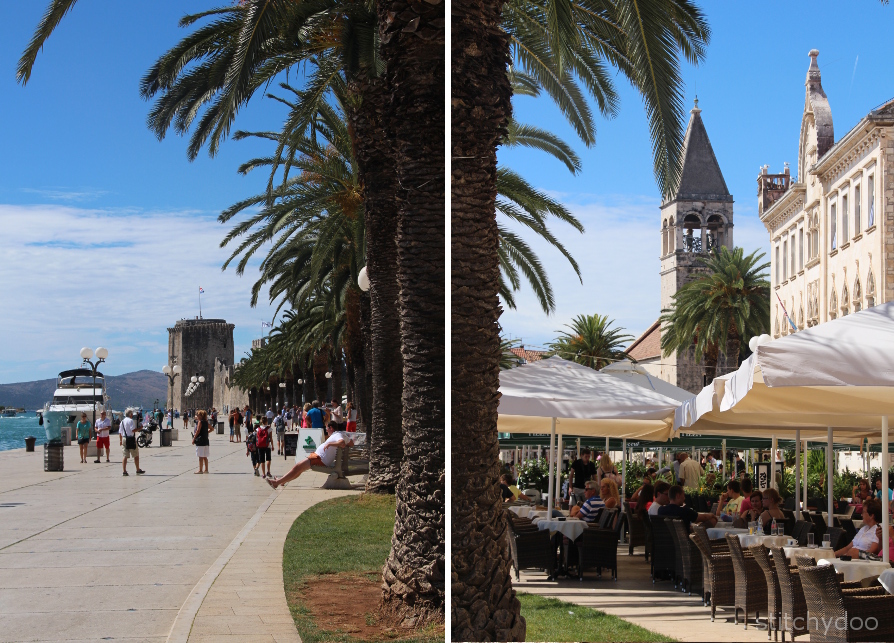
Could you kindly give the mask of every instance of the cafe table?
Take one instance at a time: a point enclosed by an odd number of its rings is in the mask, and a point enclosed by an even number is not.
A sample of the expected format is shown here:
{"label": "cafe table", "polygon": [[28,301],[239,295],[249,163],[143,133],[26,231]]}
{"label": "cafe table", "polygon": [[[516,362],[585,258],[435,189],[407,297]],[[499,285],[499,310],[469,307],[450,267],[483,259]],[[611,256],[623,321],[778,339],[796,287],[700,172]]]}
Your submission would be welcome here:
{"label": "cafe table", "polygon": [[585,532],[589,523],[577,519],[557,520],[548,520],[544,518],[543,519],[535,520],[534,523],[540,530],[549,530],[551,534],[556,532],[561,533],[573,542]]}
{"label": "cafe table", "polygon": [[894,569],[890,568],[883,571],[879,576],[879,580],[880,584],[884,587],[889,594],[894,594]]}
{"label": "cafe table", "polygon": [[737,528],[732,526],[732,523],[721,523],[716,526],[706,529],[709,539],[716,540],[725,538],[726,534],[732,533],[737,534],[747,534],[749,529],[743,528]]}
{"label": "cafe table", "polygon": [[783,550],[786,556],[793,565],[797,556],[809,556],[816,560],[831,559],[835,558],[834,550],[830,547],[829,548],[817,547],[785,546]]}
{"label": "cafe table", "polygon": [[762,544],[767,547],[783,547],[790,544],[794,539],[788,536],[774,536],[758,534],[748,534],[746,529],[745,533],[741,533],[737,534],[740,541],[741,547],[746,548],[755,545]]}
{"label": "cafe table", "polygon": [[520,517],[528,517],[534,507],[528,506],[511,506],[508,510],[514,513]]}
{"label": "cafe table", "polygon": [[817,562],[818,565],[831,565],[835,568],[836,572],[841,573],[845,582],[856,582],[868,578],[878,576],[891,569],[890,565],[882,561],[873,561],[858,559],[846,561],[836,558],[824,559]]}

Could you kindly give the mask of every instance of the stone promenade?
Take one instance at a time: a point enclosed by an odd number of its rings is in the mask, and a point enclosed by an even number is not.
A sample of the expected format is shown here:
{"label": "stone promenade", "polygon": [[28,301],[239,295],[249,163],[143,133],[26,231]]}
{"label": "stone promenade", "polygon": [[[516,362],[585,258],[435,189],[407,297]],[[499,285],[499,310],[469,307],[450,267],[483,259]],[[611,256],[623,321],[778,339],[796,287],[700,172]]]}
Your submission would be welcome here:
{"label": "stone promenade", "polygon": [[[310,472],[277,493],[253,474],[243,444],[230,444],[227,436],[212,435],[209,475],[193,475],[198,466],[193,447],[182,440],[170,448],[141,449],[141,465],[147,475],[137,476],[131,460],[128,477],[122,477],[120,449],[113,435],[112,464],[79,464],[77,446],[65,447],[65,472],[44,473],[42,447],[32,454],[19,450],[0,452],[0,641],[263,641],[300,641],[286,606],[281,574],[282,546],[291,523],[306,508],[322,500],[347,493],[318,489],[326,476]],[[280,476],[292,464],[274,456],[273,472]]]}

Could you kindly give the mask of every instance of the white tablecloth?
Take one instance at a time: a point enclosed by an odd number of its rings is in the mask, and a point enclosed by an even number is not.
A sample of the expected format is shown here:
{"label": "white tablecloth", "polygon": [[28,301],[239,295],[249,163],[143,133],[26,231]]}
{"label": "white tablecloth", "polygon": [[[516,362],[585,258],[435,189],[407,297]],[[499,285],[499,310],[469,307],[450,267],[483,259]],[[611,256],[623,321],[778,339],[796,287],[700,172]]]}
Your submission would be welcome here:
{"label": "white tablecloth", "polygon": [[580,537],[587,528],[588,523],[583,521],[574,519],[562,521],[540,519],[535,522],[539,530],[544,530],[548,529],[551,533],[559,532],[566,536],[573,541]]}
{"label": "white tablecloth", "polygon": [[521,517],[527,517],[532,509],[532,507],[528,506],[512,506],[508,508],[512,512]]}
{"label": "white tablecloth", "polygon": [[709,539],[713,540],[720,539],[724,539],[726,535],[731,533],[735,534],[739,534],[743,533],[747,535],[748,529],[727,527],[714,527],[706,529]]}
{"label": "white tablecloth", "polygon": [[789,544],[790,536],[785,536],[751,535],[746,532],[744,533],[739,533],[738,536],[742,547],[745,548],[759,544],[762,544],[767,547],[781,547]]}
{"label": "white tablecloth", "polygon": [[879,576],[879,581],[885,588],[889,594],[894,594],[894,569],[889,568],[881,573]]}
{"label": "white tablecloth", "polygon": [[837,558],[820,560],[816,563],[819,565],[833,565],[837,572],[844,574],[842,579],[846,582],[853,582],[858,581],[875,576],[879,576],[884,572],[891,569],[890,565],[882,561],[855,560],[847,561],[843,561]]}
{"label": "white tablecloth", "polygon": [[835,559],[834,550],[831,548],[816,547],[812,548],[804,547],[795,547],[785,546],[783,549],[788,559],[793,565],[797,556],[808,556],[813,558],[818,561],[822,559]]}

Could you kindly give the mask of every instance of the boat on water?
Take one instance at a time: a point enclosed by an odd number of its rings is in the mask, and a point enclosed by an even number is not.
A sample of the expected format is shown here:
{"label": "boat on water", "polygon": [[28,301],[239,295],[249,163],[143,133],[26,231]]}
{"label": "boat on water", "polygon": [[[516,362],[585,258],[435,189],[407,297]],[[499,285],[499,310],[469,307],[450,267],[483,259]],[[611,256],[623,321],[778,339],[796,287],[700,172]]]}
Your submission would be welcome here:
{"label": "boat on water", "polygon": [[93,370],[81,368],[61,372],[58,376],[57,384],[52,401],[46,403],[43,410],[37,412],[44,427],[48,442],[61,441],[63,427],[75,427],[80,418],[81,413],[85,412],[92,423],[94,407],[97,419],[106,407],[109,399],[106,393],[104,377],[101,373],[97,372],[94,379]]}
{"label": "boat on water", "polygon": [[16,417],[17,413],[15,409],[4,409],[0,415],[0,416],[5,417]]}

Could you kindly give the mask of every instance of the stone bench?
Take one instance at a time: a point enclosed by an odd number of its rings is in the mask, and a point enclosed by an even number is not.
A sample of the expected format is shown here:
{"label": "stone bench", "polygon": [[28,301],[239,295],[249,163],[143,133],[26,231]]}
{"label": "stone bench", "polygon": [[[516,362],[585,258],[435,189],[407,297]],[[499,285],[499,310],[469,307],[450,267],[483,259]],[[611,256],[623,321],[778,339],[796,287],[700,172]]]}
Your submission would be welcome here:
{"label": "stone bench", "polygon": [[352,489],[348,476],[366,475],[369,471],[369,462],[363,446],[354,446],[349,448],[339,447],[333,467],[319,466],[312,466],[311,469],[318,472],[325,473],[329,475],[321,488],[328,489]]}

